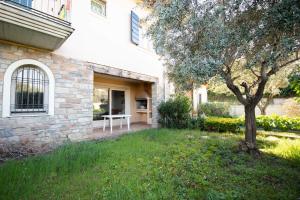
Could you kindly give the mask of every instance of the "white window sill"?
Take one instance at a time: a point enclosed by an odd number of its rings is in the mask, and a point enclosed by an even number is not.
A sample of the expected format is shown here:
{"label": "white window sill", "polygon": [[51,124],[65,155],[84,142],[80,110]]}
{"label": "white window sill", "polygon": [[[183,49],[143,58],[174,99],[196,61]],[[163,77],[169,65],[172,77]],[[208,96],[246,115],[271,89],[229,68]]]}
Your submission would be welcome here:
{"label": "white window sill", "polygon": [[21,114],[22,113],[18,114],[12,114],[6,118],[14,118],[29,117],[38,117],[47,116],[51,116],[47,113],[27,113]]}

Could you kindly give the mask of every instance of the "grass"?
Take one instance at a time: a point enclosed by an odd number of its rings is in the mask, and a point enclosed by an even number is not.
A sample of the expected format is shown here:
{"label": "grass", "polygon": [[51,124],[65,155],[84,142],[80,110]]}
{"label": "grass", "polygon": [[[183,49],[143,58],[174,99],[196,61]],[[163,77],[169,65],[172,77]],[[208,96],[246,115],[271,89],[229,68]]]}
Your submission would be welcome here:
{"label": "grass", "polygon": [[16,161],[10,161],[0,166],[0,199],[134,199],[263,199],[296,199],[300,197],[300,139],[295,140],[272,137],[258,136],[258,145],[264,153],[261,159],[253,159],[249,155],[237,151],[237,144],[243,135],[208,133],[198,131],[161,129],[159,130],[147,130],[124,136],[114,140],[98,142],[87,142],[76,144],[69,144],[62,147],[49,154],[38,156]]}

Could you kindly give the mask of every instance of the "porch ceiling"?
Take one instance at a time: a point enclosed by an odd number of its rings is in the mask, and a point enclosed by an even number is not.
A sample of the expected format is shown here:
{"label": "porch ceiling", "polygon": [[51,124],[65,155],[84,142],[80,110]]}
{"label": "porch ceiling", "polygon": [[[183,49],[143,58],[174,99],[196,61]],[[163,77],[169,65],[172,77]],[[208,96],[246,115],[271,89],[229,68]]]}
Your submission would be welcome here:
{"label": "porch ceiling", "polygon": [[147,82],[154,83],[158,81],[158,78],[153,76],[142,74],[139,73],[126,70],[112,67],[90,63],[90,65],[94,72],[101,74],[105,76],[113,76],[117,79],[121,79],[120,78],[124,79],[124,78],[132,81],[133,82],[138,82],[142,81]]}

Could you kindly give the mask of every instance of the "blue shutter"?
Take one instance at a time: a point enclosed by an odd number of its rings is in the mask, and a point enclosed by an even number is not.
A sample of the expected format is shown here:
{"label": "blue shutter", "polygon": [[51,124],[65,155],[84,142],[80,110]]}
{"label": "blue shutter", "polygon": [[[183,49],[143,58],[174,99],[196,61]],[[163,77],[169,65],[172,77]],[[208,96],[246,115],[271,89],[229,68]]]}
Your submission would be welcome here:
{"label": "blue shutter", "polygon": [[20,4],[24,6],[29,7],[31,8],[32,6],[32,0],[12,0],[12,1]]}
{"label": "blue shutter", "polygon": [[137,14],[132,11],[131,12],[131,39],[132,43],[133,43],[137,45],[139,44],[139,26],[140,20]]}

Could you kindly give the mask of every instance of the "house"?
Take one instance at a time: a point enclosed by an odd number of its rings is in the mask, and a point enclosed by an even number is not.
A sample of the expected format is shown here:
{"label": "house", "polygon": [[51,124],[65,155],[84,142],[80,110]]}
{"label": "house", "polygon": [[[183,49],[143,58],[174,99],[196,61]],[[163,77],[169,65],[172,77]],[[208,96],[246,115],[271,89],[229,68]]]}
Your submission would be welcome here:
{"label": "house", "polygon": [[[150,127],[157,127],[158,114],[157,109],[159,102],[168,98],[170,91],[170,86],[164,74],[165,69],[151,46],[151,42],[144,37],[145,29],[141,26],[140,19],[146,13],[137,6],[138,0],[87,0],[83,1],[61,0],[0,0],[0,144],[25,145],[60,144],[66,140],[77,141],[85,139],[94,134],[106,123],[103,119],[103,115],[131,115],[130,124],[142,123]],[[114,119],[113,123],[117,125],[125,119]]]}

